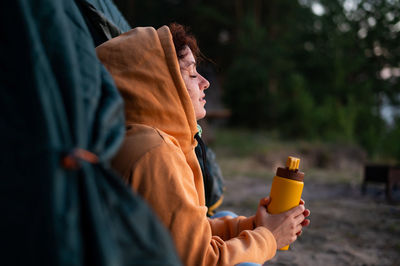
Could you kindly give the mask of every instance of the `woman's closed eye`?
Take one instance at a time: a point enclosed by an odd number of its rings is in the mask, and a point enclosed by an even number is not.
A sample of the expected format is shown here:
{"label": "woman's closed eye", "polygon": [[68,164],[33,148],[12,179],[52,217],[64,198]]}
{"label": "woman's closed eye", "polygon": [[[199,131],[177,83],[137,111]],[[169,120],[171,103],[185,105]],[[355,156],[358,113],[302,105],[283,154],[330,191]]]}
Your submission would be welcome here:
{"label": "woman's closed eye", "polygon": [[190,75],[190,78],[197,78],[197,75]]}

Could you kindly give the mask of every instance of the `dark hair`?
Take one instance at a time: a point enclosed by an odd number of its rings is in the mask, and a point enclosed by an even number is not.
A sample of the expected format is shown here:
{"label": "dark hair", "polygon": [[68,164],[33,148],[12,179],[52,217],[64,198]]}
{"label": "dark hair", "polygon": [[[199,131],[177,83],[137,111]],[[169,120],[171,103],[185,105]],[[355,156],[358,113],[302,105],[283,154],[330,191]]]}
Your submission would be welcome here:
{"label": "dark hair", "polygon": [[196,60],[202,59],[201,58],[201,54],[197,44],[196,38],[191,34],[187,32],[189,32],[189,28],[177,23],[171,23],[169,26],[172,35],[175,48],[178,59],[180,59],[186,56],[186,54],[182,54],[182,51],[188,46],[191,50]]}

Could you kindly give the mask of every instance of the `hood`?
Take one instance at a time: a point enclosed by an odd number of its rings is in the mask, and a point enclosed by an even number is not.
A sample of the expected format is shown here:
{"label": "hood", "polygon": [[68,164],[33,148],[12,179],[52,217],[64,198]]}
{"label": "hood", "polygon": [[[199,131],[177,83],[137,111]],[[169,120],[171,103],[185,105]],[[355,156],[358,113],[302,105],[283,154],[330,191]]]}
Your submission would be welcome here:
{"label": "hood", "polygon": [[97,54],[99,58],[111,74],[125,102],[125,110],[126,126],[139,123],[154,127],[176,138],[185,154],[193,149],[196,144],[194,136],[197,131],[197,125],[193,107],[181,75],[171,33],[167,25],[156,30],[150,27],[142,27],[136,28],[106,42],[96,48]]}

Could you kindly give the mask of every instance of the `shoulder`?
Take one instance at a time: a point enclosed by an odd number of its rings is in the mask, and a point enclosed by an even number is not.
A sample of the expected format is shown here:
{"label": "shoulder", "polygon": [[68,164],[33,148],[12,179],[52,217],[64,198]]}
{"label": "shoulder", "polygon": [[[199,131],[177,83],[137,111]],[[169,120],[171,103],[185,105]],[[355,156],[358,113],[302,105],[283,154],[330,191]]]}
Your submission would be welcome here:
{"label": "shoulder", "polygon": [[173,151],[177,152],[181,151],[178,143],[175,138],[156,128],[141,124],[128,125],[125,138],[119,150],[112,160],[112,165],[120,174],[124,175],[127,170],[144,156],[149,153],[163,153],[169,151]]}
{"label": "shoulder", "polygon": [[180,149],[179,143],[175,138],[160,130],[154,127],[149,126],[141,124],[135,124],[128,126],[125,139],[122,145],[126,147],[128,153],[133,153],[139,157],[148,152],[156,148],[165,149]]}

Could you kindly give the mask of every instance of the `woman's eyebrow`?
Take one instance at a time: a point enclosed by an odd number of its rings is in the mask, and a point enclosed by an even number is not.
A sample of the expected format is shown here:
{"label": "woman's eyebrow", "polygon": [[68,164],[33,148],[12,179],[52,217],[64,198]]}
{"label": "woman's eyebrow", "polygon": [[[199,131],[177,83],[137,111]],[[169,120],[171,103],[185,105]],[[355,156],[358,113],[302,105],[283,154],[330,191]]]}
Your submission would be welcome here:
{"label": "woman's eyebrow", "polygon": [[190,61],[185,64],[185,68],[187,68],[191,66],[191,65],[195,65],[193,66],[196,67],[196,62],[194,61]]}

